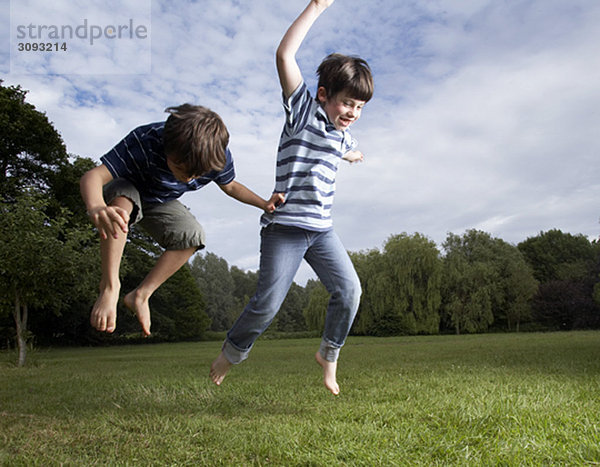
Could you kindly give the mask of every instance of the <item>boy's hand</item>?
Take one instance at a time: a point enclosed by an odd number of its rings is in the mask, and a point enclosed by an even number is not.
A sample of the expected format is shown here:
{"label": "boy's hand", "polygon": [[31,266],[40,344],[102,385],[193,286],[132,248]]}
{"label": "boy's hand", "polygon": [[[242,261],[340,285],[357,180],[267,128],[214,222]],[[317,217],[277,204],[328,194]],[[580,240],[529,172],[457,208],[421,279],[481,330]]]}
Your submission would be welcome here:
{"label": "boy's hand", "polygon": [[279,193],[275,192],[271,197],[267,203],[265,210],[266,212],[270,213],[274,212],[277,207],[281,205],[285,201],[285,197],[284,193]]}
{"label": "boy's hand", "polygon": [[361,162],[364,160],[364,156],[363,156],[362,152],[355,150],[351,151],[348,151],[342,158],[350,163]]}
{"label": "boy's hand", "polygon": [[110,235],[117,239],[119,230],[124,233],[128,232],[129,213],[124,209],[116,206],[102,206],[88,211],[88,215],[93,223],[97,228],[102,239],[107,239],[109,234]]}
{"label": "boy's hand", "polygon": [[323,9],[327,8],[333,4],[334,2],[334,0],[312,0],[316,5]]}

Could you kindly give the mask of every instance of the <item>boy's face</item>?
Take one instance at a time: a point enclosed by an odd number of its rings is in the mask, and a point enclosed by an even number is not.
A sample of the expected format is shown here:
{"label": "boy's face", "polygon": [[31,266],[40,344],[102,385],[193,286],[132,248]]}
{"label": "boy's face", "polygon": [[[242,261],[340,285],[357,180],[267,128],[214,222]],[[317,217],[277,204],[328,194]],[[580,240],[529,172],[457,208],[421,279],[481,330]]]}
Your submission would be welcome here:
{"label": "boy's face", "polygon": [[188,183],[194,179],[195,177],[189,175],[180,165],[175,162],[171,158],[167,156],[167,164],[174,176],[177,180],[186,183]]}
{"label": "boy's face", "polygon": [[362,100],[356,99],[349,96],[346,91],[342,91],[330,98],[327,98],[327,94],[324,87],[319,87],[317,96],[327,115],[337,130],[342,131],[346,129],[353,123],[360,118],[362,110],[366,102]]}

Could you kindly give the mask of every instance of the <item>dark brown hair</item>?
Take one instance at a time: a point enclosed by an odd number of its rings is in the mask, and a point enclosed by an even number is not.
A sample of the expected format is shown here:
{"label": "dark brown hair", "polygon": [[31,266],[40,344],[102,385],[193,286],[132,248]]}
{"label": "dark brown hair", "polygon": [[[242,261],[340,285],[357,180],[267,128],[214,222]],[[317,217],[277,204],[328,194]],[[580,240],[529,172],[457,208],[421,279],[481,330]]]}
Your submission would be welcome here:
{"label": "dark brown hair", "polygon": [[172,161],[181,166],[190,177],[203,175],[213,170],[222,170],[226,163],[226,149],[229,142],[229,133],[220,116],[206,107],[188,104],[184,104],[176,107],[169,107],[164,111],[170,113],[165,124],[163,136],[165,153]]}
{"label": "dark brown hair", "polygon": [[346,91],[351,98],[362,100],[366,102],[370,100],[373,94],[374,88],[373,79],[370,68],[366,61],[358,57],[342,55],[343,54],[333,53],[326,57],[318,67],[317,74],[319,78],[318,87],[324,87],[328,98],[333,97],[342,91]]}

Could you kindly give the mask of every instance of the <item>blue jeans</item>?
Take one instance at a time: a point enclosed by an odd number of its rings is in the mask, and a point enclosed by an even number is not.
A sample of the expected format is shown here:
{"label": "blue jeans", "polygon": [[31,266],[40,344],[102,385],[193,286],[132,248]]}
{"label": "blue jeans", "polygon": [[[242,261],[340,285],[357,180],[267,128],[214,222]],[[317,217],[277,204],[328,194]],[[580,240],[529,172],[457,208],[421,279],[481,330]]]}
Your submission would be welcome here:
{"label": "blue jeans", "polygon": [[257,291],[229,332],[223,346],[223,352],[228,361],[235,364],[245,360],[255,341],[267,328],[273,320],[285,298],[303,258],[308,262],[331,295],[327,311],[324,331],[320,351],[324,359],[333,362],[337,360],[339,350],[343,345],[353,323],[359,304],[361,292],[360,282],[349,256],[338,237],[333,231],[318,232],[277,224],[271,224],[261,230],[261,258]]}

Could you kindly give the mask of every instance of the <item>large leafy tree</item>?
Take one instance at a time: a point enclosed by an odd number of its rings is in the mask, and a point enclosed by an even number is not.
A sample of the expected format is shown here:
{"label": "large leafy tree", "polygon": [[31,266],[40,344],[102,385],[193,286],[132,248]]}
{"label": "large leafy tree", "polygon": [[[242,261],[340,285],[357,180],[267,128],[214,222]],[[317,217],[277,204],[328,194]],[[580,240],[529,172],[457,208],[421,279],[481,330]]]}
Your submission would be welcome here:
{"label": "large leafy tree", "polygon": [[34,187],[45,190],[48,186],[51,177],[58,167],[68,162],[67,152],[61,137],[48,120],[45,114],[36,110],[34,106],[25,102],[26,92],[19,86],[3,86],[0,79],[0,195],[6,200],[14,199],[25,187]]}
{"label": "large leafy tree", "polygon": [[[486,331],[493,322],[492,299],[497,278],[491,265],[485,262],[469,260],[462,255],[460,251],[453,249],[446,257],[444,263],[443,284],[442,288],[444,299],[443,311],[442,315],[445,326],[454,329],[456,333]],[[451,246],[447,241],[446,246]]]}
{"label": "large leafy tree", "polygon": [[[94,244],[92,233],[83,208],[74,201],[79,188],[78,177],[94,163],[80,158],[71,164],[61,137],[44,114],[25,101],[27,92],[16,86],[4,87],[0,81],[0,197],[2,201],[4,231],[0,240],[5,256],[2,262],[4,287],[19,287],[26,292],[19,298],[20,306],[15,308],[18,340],[21,347],[28,332],[25,324],[47,323],[63,313],[70,315],[68,308],[77,309],[81,314],[81,303],[87,302],[93,289],[89,282],[90,275],[81,272],[98,258],[89,251]],[[34,275],[35,283],[30,287],[22,287],[27,270]],[[37,259],[41,267],[22,270],[19,265]],[[47,326],[44,331],[47,336],[59,336],[61,331]],[[64,266],[54,270],[44,282],[44,276],[53,264]],[[19,240],[14,232],[22,232],[22,252],[17,252]],[[5,301],[15,299],[15,289],[4,297]],[[53,284],[71,284],[66,288],[56,290]],[[28,258],[29,250],[36,256]],[[55,313],[43,313],[52,309]],[[79,245],[74,239],[79,236]],[[57,324],[65,321],[56,319]]]}
{"label": "large leafy tree", "polygon": [[[100,279],[99,246],[95,234],[86,247],[89,252],[89,259],[95,263],[91,279],[92,283],[79,294],[72,297],[58,313],[37,313],[31,316],[29,327],[35,336],[37,342],[43,345],[64,344],[89,344],[111,340],[95,332],[89,323],[89,314],[93,304],[97,297],[97,285]],[[66,229],[85,230],[92,231],[93,227],[88,218],[79,191],[79,180],[84,173],[94,167],[95,163],[91,159],[72,156],[72,161],[60,165],[49,177],[49,187],[45,192],[47,196],[47,204],[46,211],[49,217],[53,218],[59,213],[67,209],[70,214],[67,219]]]}
{"label": "large leafy tree", "polygon": [[68,215],[65,211],[61,211],[51,218],[45,213],[49,202],[42,195],[32,190],[28,190],[11,201],[3,200],[0,206],[0,291],[2,310],[7,311],[12,308],[15,323],[19,353],[18,364],[23,366],[26,358],[27,324],[31,309],[44,310],[51,310],[58,313],[77,296],[90,286],[89,278],[93,265],[93,256],[89,251],[91,230],[67,229]]}
{"label": "large leafy tree", "polygon": [[352,257],[363,287],[363,291],[359,313],[354,331],[360,333],[376,335],[419,334],[437,333],[439,329],[439,308],[441,301],[440,289],[441,271],[441,261],[438,250],[434,242],[419,234],[409,235],[404,233],[392,236],[386,242],[382,252],[374,250],[363,253],[354,253]]}
{"label": "large leafy tree", "polygon": [[423,334],[437,333],[439,329],[439,308],[441,301],[440,287],[441,279],[441,261],[439,252],[435,243],[421,234],[416,233],[412,235],[403,234],[391,236],[384,246],[385,270],[389,273],[392,289],[388,292],[393,295],[394,307],[402,318],[404,332],[415,334]]}
{"label": "large leafy tree", "polygon": [[600,249],[597,242],[590,242],[586,236],[567,233],[554,229],[522,241],[518,247],[532,268],[536,277],[540,282],[540,288],[534,302],[534,318],[544,327],[550,329],[567,329],[596,327],[600,326],[600,304],[597,299],[599,287],[598,283],[600,270]]}
{"label": "large leafy tree", "polygon": [[554,229],[529,238],[517,245],[519,249],[533,269],[536,279],[541,283],[559,280],[571,280],[580,281],[588,278],[596,266],[597,260],[597,250],[584,234],[575,235]]}
{"label": "large leafy tree", "polygon": [[504,244],[504,249],[506,256],[500,265],[501,269],[500,273],[503,278],[502,285],[504,295],[504,299],[499,308],[495,311],[497,321],[502,321],[503,315],[506,322],[506,326],[509,331],[514,331],[519,332],[521,323],[532,320],[532,300],[538,290],[538,283],[535,279],[531,267],[526,262],[518,250],[508,244]]}
{"label": "large leafy tree", "polygon": [[445,253],[442,292],[443,298],[443,320],[446,327],[454,329],[456,333],[467,332],[485,332],[495,322],[506,321],[508,326],[518,327],[522,320],[527,319],[530,314],[530,302],[538,287],[530,268],[516,247],[481,231],[469,230],[461,237],[450,232],[443,246]]}

